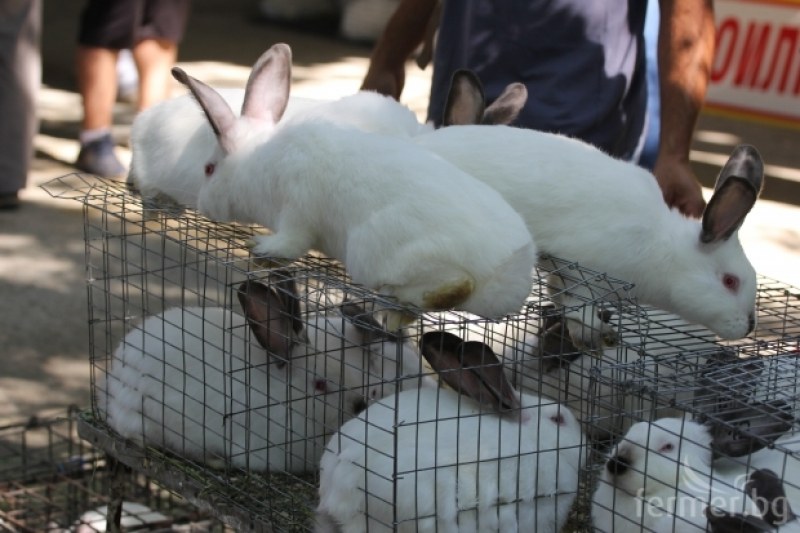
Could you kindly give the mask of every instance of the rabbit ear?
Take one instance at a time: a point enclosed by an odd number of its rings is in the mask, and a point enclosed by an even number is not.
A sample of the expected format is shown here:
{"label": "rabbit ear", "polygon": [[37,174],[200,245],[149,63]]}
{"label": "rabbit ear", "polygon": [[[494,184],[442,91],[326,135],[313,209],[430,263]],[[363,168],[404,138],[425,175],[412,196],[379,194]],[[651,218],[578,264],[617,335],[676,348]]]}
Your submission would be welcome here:
{"label": "rabbit ear", "polygon": [[254,336],[264,349],[269,353],[285,361],[289,359],[293,347],[297,340],[299,317],[295,315],[296,311],[291,305],[287,306],[286,296],[279,295],[277,291],[258,281],[248,280],[240,285],[237,292],[238,297]]}
{"label": "rabbit ear", "polygon": [[178,67],[173,67],[171,71],[174,78],[189,89],[203,110],[223,150],[229,154],[235,150],[235,143],[233,132],[237,119],[230,107],[221,95],[204,83],[190,76]]}
{"label": "rabbit ear", "polygon": [[483,118],[485,101],[483,89],[479,79],[471,70],[461,69],[454,72],[445,105],[445,110],[443,120],[443,126],[480,124]]}
{"label": "rabbit ear", "polygon": [[700,241],[705,244],[729,239],[739,228],[760,194],[763,186],[763,163],[757,150],[751,145],[740,145],[734,151],[718,176],[714,193],[703,214]]}
{"label": "rabbit ear", "polygon": [[776,473],[768,469],[759,469],[753,471],[745,485],[745,489],[752,499],[758,506],[765,521],[776,527],[797,518],[791,508],[784,489],[783,483]]}
{"label": "rabbit ear", "polygon": [[361,334],[365,343],[375,342],[383,340],[388,340],[394,342],[399,342],[399,336],[390,332],[383,328],[375,318],[362,306],[346,300],[339,306],[343,316],[349,320],[358,330]]}
{"label": "rabbit ear", "polygon": [[708,530],[712,533],[759,533],[773,531],[774,527],[766,521],[759,517],[726,511],[717,507],[707,506],[705,512],[708,523]]}
{"label": "rabbit ear", "polygon": [[520,401],[504,372],[500,361],[487,345],[476,341],[463,342],[459,337],[450,333],[437,331],[423,334],[420,343],[420,350],[430,365],[439,375],[442,380],[456,391],[500,412],[516,409],[520,407]]}
{"label": "rabbit ear", "polygon": [[715,456],[740,457],[754,452],[771,445],[781,436],[791,429],[794,419],[790,407],[784,400],[773,400],[768,402],[756,402],[748,403],[738,402],[730,408],[706,418],[703,422],[709,427],[712,437],[711,448]]}
{"label": "rabbit ear", "polygon": [[525,85],[521,83],[513,83],[508,85],[498,98],[487,107],[483,114],[482,123],[488,125],[507,125],[512,123],[517,117],[526,103],[528,94]]}
{"label": "rabbit ear", "polygon": [[277,43],[271,47],[259,57],[254,66],[247,81],[241,115],[262,122],[274,124],[280,120],[284,113],[288,103],[291,79],[291,68],[292,56],[290,47],[284,43]]}

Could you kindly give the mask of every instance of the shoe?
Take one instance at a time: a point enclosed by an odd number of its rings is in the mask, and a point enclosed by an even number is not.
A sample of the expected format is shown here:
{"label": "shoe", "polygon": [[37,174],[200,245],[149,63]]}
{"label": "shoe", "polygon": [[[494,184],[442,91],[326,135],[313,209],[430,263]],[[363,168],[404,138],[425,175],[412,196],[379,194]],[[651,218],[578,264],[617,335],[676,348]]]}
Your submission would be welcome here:
{"label": "shoe", "polygon": [[0,194],[0,210],[6,211],[7,210],[14,210],[20,207],[20,202],[17,191],[10,193],[4,193]]}
{"label": "shoe", "polygon": [[75,165],[79,170],[99,176],[108,178],[120,176],[126,172],[125,168],[114,153],[114,144],[110,134],[107,134],[82,146],[77,159]]}

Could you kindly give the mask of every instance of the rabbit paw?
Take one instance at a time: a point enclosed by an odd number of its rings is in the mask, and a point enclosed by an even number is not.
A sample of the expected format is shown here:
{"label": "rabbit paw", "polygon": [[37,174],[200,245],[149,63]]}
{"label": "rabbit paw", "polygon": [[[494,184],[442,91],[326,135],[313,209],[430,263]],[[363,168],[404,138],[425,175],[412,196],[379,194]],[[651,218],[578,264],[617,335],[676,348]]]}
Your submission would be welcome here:
{"label": "rabbit paw", "polygon": [[285,265],[302,256],[308,251],[308,247],[303,245],[292,239],[285,238],[282,234],[274,234],[252,237],[246,244],[253,254],[260,258],[269,258],[267,262],[274,262],[281,265]]}

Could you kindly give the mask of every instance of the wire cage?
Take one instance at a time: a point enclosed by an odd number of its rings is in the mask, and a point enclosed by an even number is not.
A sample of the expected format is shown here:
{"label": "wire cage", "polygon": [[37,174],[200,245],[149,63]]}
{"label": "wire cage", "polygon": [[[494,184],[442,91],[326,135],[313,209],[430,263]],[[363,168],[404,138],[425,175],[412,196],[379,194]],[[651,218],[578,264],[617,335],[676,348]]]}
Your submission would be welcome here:
{"label": "wire cage", "polygon": [[[530,297],[520,313],[495,322],[457,311],[425,313],[400,307],[390,299],[352,283],[339,263],[311,254],[290,264],[266,264],[250,256],[246,241],[262,229],[242,225],[214,223],[190,210],[179,214],[147,209],[118,182],[69,175],[45,185],[52,196],[81,201],[84,211],[93,405],[81,418],[81,435],[137,471],[146,473],[239,530],[304,531],[347,521],[371,530],[430,530],[458,524],[459,530],[557,530],[568,518],[570,530],[590,527],[581,475],[595,457],[585,443],[619,436],[622,425],[616,388],[626,380],[606,379],[607,371],[720,347],[710,332],[662,311],[641,306],[630,295],[631,285],[557,258],[548,258],[533,277]],[[759,329],[742,346],[800,335],[798,291],[763,277],[759,285]],[[560,291],[567,291],[595,314],[583,326],[615,330],[617,344],[588,354],[572,345],[565,309],[555,306]],[[383,328],[386,315],[410,315],[417,319],[398,332]],[[465,367],[492,368],[492,353],[503,363],[503,372],[476,373]],[[351,517],[334,516],[339,504],[355,513]],[[509,385],[529,396],[509,394]],[[490,407],[478,408],[469,395]]]}
{"label": "wire cage", "polygon": [[104,454],[80,439],[77,434],[77,409],[71,409],[62,416],[44,419],[34,418],[0,427],[0,530],[14,533],[41,532],[59,533],[77,531],[84,533],[106,531],[106,510],[110,500],[111,486],[124,485],[121,522],[128,530],[204,532],[225,531],[224,525],[212,519],[181,498],[160,488],[140,473],[122,469],[115,470]]}
{"label": "wire cage", "polygon": [[768,531],[788,522],[780,530],[795,531],[800,525],[785,507],[800,508],[800,461],[800,435],[798,373],[800,366],[800,338],[795,335],[773,340],[711,348],[595,369],[597,386],[604,391],[593,399],[594,422],[610,429],[612,443],[607,449],[597,448],[587,470],[592,481],[586,484],[596,531],[707,531]]}

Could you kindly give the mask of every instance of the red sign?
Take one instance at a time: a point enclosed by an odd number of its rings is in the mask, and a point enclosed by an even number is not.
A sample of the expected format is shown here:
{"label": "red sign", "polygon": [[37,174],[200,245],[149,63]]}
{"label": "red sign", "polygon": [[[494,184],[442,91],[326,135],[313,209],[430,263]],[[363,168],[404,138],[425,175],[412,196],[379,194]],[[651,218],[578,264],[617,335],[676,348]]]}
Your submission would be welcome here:
{"label": "red sign", "polygon": [[780,0],[719,0],[714,3],[717,28],[716,51],[707,98],[707,107],[752,115],[756,118],[782,122],[800,126],[800,1]]}

